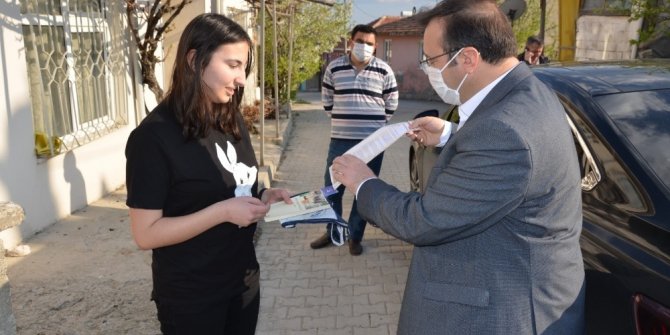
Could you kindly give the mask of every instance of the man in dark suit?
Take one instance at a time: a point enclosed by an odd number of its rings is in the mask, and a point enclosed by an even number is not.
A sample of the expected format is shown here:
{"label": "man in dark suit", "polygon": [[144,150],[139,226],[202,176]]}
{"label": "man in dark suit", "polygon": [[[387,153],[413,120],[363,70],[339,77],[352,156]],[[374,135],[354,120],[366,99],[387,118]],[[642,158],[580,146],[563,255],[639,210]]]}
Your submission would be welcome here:
{"label": "man in dark suit", "polygon": [[555,94],[535,77],[526,65],[516,59],[516,43],[509,21],[492,0],[448,0],[440,3],[424,16],[424,66],[433,87],[444,101],[459,106],[460,121],[457,126],[438,118],[420,118],[412,122],[410,137],[427,145],[445,145],[422,193],[403,192],[379,179],[358,158],[348,155],[336,158],[333,165],[334,177],[357,195],[359,214],[388,233],[415,246],[401,309],[398,334],[582,334],[584,327],[584,272],[579,240],[582,219],[579,164],[565,113]]}
{"label": "man in dark suit", "polygon": [[529,36],[526,41],[524,52],[518,55],[517,58],[520,61],[524,61],[527,65],[531,65],[548,64],[550,59],[543,54],[544,44],[541,39],[535,36]]}

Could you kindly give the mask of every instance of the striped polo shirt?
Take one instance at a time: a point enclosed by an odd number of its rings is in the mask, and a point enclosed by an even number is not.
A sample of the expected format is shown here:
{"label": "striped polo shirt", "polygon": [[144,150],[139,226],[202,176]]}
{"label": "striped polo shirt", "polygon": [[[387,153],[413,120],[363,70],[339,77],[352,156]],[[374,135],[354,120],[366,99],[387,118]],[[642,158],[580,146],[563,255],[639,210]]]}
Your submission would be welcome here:
{"label": "striped polo shirt", "polygon": [[372,57],[368,65],[357,73],[354,67],[351,63],[348,55],[344,55],[331,62],[327,67],[323,76],[322,89],[322,100],[325,110],[331,115],[331,138],[346,139],[363,139],[384,125],[396,110],[398,103],[398,89],[394,74],[390,66],[376,57]]}

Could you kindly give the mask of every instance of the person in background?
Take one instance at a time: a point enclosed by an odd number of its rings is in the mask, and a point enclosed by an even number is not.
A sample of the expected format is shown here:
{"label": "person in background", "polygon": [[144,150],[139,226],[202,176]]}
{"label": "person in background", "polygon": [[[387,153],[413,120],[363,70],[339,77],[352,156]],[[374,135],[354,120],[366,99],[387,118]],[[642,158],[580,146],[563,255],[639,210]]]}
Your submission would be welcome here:
{"label": "person in background", "polygon": [[543,51],[544,45],[542,40],[535,36],[528,36],[525,47],[524,52],[518,55],[517,58],[520,61],[524,61],[528,65],[549,64],[549,58],[543,55]]}
{"label": "person in background", "polygon": [[282,200],[291,203],[287,190],[268,188],[257,192],[257,163],[250,139],[239,110],[245,80],[251,68],[252,42],[243,28],[224,16],[216,14],[202,14],[193,19],[183,30],[178,46],[171,86],[166,98],[131,132],[126,145],[127,198],[133,239],[142,250],[152,249],[153,299],[157,307],[157,314],[162,334],[254,334],[259,310],[259,268],[253,243],[256,222],[264,217],[272,202]]}
{"label": "person in background", "polygon": [[387,233],[414,245],[398,326],[398,335],[479,334],[567,334],[578,335],[584,333],[584,267],[579,241],[582,225],[580,171],[575,146],[563,107],[553,91],[536,78],[527,65],[516,58],[516,41],[509,21],[493,0],[444,0],[426,13],[421,22],[425,25],[423,67],[433,87],[446,104],[459,105],[460,120],[458,126],[434,116],[411,121],[409,137],[424,144],[444,146],[422,192],[403,192],[379,179],[359,158],[347,155],[335,158],[333,168],[335,178],[356,194],[359,214]]}
{"label": "person in background", "polygon": [[[322,99],[324,108],[331,118],[331,139],[328,152],[324,180],[326,186],[332,185],[329,168],[334,158],[343,154],[378,129],[386,125],[398,106],[398,90],[394,74],[390,66],[380,59],[373,56],[375,50],[377,31],[369,25],[358,25],[353,28],[349,42],[350,54],[342,56],[332,61],[325,70],[322,85]],[[351,255],[360,255],[363,249],[361,243],[367,222],[361,218],[356,209],[356,202],[354,201],[348,221],[350,235],[349,250]],[[310,244],[311,248],[317,249],[330,245],[332,225],[328,225],[324,234]],[[335,211],[338,215],[342,216],[342,199],[345,187],[341,186],[336,194],[329,197]],[[367,164],[376,175],[380,173],[383,157],[383,152]]]}

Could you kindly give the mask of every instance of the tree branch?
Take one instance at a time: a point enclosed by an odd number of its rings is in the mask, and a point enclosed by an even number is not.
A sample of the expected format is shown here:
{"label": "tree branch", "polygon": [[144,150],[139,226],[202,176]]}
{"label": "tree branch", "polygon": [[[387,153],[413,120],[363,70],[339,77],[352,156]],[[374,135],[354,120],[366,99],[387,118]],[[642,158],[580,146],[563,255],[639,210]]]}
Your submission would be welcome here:
{"label": "tree branch", "polygon": [[160,39],[165,31],[172,23],[176,17],[178,15],[179,15],[184,7],[192,2],[192,0],[183,0],[174,10],[166,22],[161,28],[157,30],[156,35],[156,39]]}

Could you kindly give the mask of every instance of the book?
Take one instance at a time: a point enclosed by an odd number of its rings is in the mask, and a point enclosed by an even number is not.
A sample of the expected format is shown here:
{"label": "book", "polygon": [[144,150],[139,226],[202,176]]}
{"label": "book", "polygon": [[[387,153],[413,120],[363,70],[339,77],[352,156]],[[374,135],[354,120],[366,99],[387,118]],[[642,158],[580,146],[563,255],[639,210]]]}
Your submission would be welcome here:
{"label": "book", "polygon": [[315,190],[297,194],[291,197],[293,203],[287,204],[282,201],[272,204],[269,211],[266,215],[264,219],[266,222],[296,217],[322,210],[328,209],[332,209],[324,194],[321,190]]}

